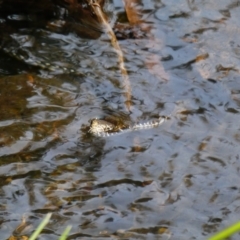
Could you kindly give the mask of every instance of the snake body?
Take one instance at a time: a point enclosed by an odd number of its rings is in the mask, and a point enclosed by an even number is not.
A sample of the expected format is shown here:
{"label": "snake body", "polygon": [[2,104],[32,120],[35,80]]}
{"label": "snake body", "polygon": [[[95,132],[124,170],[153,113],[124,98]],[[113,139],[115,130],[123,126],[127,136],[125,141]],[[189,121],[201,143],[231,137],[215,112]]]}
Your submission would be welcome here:
{"label": "snake body", "polygon": [[[49,71],[53,74],[69,74],[73,73],[76,74],[80,73],[79,70],[79,66],[82,59],[84,58],[85,54],[84,52],[76,49],[75,54],[68,53],[65,49],[58,46],[59,44],[58,39],[53,39],[49,36],[44,38],[44,34],[38,33],[37,37],[30,34],[21,34],[15,33],[8,36],[4,36],[2,40],[0,37],[0,50],[4,52],[8,55],[30,66],[33,66],[43,70]],[[52,42],[52,44],[48,44],[48,40]]]}
{"label": "snake body", "polygon": [[136,123],[121,127],[108,121],[100,119],[95,119],[91,121],[89,132],[95,136],[102,137],[106,137],[130,131],[134,131],[143,129],[152,128],[156,127],[162,124],[167,118],[167,117],[162,116],[157,119],[157,120],[145,122],[146,123]]}

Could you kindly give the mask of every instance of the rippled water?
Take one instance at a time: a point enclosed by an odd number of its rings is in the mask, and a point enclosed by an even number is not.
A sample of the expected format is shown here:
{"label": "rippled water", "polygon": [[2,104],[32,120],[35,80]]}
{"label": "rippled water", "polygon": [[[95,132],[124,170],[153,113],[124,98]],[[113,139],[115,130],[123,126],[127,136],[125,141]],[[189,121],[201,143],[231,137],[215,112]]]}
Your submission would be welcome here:
{"label": "rippled water", "polygon": [[[8,29],[4,36],[0,59],[0,174],[1,182],[0,219],[1,239],[7,239],[11,236],[30,235],[47,212],[53,212],[52,218],[39,239],[56,239],[67,225],[72,225],[70,239],[205,239],[225,227],[239,220],[240,193],[239,184],[239,150],[240,134],[239,130],[240,86],[240,26],[239,21],[240,1],[172,1],[148,0],[137,4],[142,22],[136,29],[138,37],[125,38],[119,42],[123,51],[131,85],[132,104],[130,113],[125,108],[125,90],[115,54],[105,33],[98,37],[83,38],[75,32],[57,33],[45,27],[22,23],[24,14],[1,13],[1,28]],[[170,119],[157,128],[130,132],[106,138],[96,138],[86,132],[91,118],[113,115],[132,121],[148,121],[160,115],[168,115]],[[117,19],[127,24],[122,1],[111,1],[106,3],[105,9],[113,21]],[[60,67],[39,66],[40,62]],[[238,234],[230,239],[240,239]]]}

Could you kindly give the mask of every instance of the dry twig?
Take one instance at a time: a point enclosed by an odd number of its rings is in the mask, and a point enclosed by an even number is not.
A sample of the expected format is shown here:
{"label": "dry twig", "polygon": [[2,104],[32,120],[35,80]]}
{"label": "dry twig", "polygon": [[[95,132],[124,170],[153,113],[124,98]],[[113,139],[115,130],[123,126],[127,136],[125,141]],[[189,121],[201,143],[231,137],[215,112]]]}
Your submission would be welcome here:
{"label": "dry twig", "polygon": [[131,103],[131,88],[128,74],[126,68],[125,69],[124,58],[123,53],[120,47],[116,37],[113,31],[104,14],[102,10],[100,5],[94,0],[89,0],[89,4],[96,16],[97,16],[98,20],[103,26],[111,41],[111,43],[116,53],[117,53],[119,65],[119,68],[121,72],[123,79],[124,88],[126,93],[126,99],[127,99],[125,104],[128,111],[130,111]]}

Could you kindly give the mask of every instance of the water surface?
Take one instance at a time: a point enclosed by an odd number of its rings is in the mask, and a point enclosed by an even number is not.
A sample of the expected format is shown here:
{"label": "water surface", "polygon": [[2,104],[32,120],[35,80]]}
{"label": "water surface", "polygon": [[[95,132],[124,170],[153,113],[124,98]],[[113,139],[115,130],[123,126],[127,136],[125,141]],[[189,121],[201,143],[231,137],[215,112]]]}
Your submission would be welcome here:
{"label": "water surface", "polygon": [[[13,236],[29,236],[47,212],[53,212],[52,218],[39,239],[57,239],[66,225],[72,225],[70,239],[206,239],[214,233],[239,220],[239,144],[240,140],[239,125],[240,89],[240,27],[239,20],[240,6],[239,1],[165,1],[137,1],[141,22],[133,27],[127,20],[124,7],[121,1],[109,1],[105,3],[105,9],[112,24],[118,21],[127,25],[119,34],[134,31],[134,37],[122,37],[119,43],[123,51],[131,85],[132,104],[130,113],[126,108],[125,90],[115,54],[107,37],[104,33],[84,37],[73,29],[67,32],[59,32],[50,29],[46,18],[39,24],[38,14],[29,20],[24,13],[10,11],[1,15],[1,28],[5,28],[0,59],[0,129],[1,227],[2,240]],[[130,132],[106,138],[98,138],[86,133],[91,118],[113,115],[132,121],[149,121],[161,115],[171,116],[169,120],[157,128]],[[240,238],[238,234],[230,239]]]}

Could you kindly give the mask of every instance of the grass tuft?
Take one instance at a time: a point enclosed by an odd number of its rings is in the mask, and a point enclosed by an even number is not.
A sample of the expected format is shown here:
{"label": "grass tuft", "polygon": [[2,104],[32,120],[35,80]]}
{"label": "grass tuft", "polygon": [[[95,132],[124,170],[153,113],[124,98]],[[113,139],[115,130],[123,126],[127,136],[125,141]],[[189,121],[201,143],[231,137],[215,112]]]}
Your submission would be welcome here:
{"label": "grass tuft", "polygon": [[238,222],[234,224],[221,231],[208,239],[209,240],[222,240],[227,238],[228,237],[229,237],[235,233],[240,231],[240,222]]}
{"label": "grass tuft", "polygon": [[[48,213],[46,216],[39,225],[32,235],[30,236],[29,240],[35,240],[40,234],[43,229],[48,223],[52,215],[51,213]],[[71,229],[71,226],[68,226],[64,231],[60,237],[59,240],[66,240],[69,233]]]}

